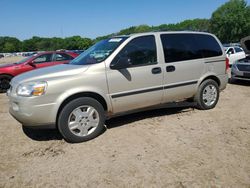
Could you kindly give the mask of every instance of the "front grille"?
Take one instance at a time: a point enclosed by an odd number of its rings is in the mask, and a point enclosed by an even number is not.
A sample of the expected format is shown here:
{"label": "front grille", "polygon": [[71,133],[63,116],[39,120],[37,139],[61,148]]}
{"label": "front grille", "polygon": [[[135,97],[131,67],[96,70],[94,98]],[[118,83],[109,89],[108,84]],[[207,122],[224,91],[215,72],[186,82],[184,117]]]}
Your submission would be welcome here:
{"label": "front grille", "polygon": [[243,76],[247,78],[250,78],[250,73],[243,73]]}
{"label": "front grille", "polygon": [[237,78],[241,79],[239,78],[246,79],[250,79],[250,78],[243,76],[237,76],[239,75],[233,77],[237,79]]}
{"label": "front grille", "polygon": [[239,71],[241,71],[250,72],[250,64],[245,65],[241,64],[238,64],[237,67]]}

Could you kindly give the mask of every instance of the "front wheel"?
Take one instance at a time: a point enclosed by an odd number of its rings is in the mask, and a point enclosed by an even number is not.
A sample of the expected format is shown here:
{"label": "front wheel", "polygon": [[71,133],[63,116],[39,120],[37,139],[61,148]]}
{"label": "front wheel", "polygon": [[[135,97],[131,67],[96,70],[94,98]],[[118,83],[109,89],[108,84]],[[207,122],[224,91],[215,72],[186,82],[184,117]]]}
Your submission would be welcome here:
{"label": "front wheel", "polygon": [[198,91],[194,99],[195,99],[195,102],[197,102],[197,108],[202,110],[206,110],[211,109],[215,107],[219,99],[219,88],[217,82],[211,79],[210,79],[203,81],[200,86],[199,85]]}
{"label": "front wheel", "polygon": [[7,91],[10,87],[10,82],[12,78],[11,76],[7,75],[0,75],[0,93],[3,93]]}
{"label": "front wheel", "polygon": [[99,102],[92,98],[87,97],[83,97],[70,101],[62,110],[58,118],[58,128],[60,132],[66,141],[73,143],[77,143],[87,141],[93,139],[99,135],[103,132],[105,128],[104,124],[105,120],[105,116],[103,106]]}

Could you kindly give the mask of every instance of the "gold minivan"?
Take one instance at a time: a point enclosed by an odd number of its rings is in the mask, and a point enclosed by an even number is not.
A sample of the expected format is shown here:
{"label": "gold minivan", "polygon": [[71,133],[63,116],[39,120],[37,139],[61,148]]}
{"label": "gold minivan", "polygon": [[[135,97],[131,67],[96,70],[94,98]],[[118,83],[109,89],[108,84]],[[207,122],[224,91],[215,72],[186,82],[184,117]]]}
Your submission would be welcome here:
{"label": "gold minivan", "polygon": [[10,112],[23,126],[41,128],[46,127],[58,129],[67,142],[80,142],[92,139],[99,135],[105,129],[105,120],[114,116],[130,113],[136,110],[142,110],[149,107],[156,106],[171,102],[185,100],[195,100],[198,109],[206,110],[214,108],[218,101],[220,91],[226,88],[228,80],[227,70],[229,66],[222,46],[218,39],[212,34],[200,32],[154,32],[112,37],[98,42],[69,63],[33,71],[15,77],[11,82],[11,87],[7,93],[9,97]]}

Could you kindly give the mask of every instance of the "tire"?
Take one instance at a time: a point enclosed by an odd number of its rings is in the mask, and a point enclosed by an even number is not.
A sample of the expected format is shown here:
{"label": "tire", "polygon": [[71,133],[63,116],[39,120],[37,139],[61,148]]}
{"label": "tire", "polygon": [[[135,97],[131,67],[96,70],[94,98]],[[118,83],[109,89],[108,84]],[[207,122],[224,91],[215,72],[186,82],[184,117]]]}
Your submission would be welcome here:
{"label": "tire", "polygon": [[57,123],[58,129],[61,134],[66,141],[71,143],[75,143],[84,142],[93,139],[103,133],[105,129],[104,123],[105,121],[105,113],[102,105],[96,100],[92,98],[86,97],[82,97],[73,100],[66,104],[60,113],[58,119]]}
{"label": "tire", "polygon": [[5,93],[10,87],[10,82],[12,78],[12,76],[6,75],[0,75],[0,93]]}
{"label": "tire", "polygon": [[219,98],[219,88],[217,82],[211,79],[206,79],[208,80],[203,81],[200,85],[198,89],[197,93],[194,98],[194,99],[197,104],[197,108],[201,110],[208,110],[214,108],[218,102]]}

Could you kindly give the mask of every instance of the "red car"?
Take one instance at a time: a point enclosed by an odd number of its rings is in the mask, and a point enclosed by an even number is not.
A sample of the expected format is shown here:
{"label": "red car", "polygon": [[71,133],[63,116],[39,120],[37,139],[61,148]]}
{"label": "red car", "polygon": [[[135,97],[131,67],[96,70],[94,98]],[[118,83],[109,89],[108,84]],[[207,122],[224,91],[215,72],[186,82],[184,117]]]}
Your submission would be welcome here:
{"label": "red car", "polygon": [[71,60],[78,56],[79,54],[71,52],[42,52],[44,53],[39,53],[32,56],[26,58],[16,63],[10,64],[6,64],[0,65],[0,92],[6,92],[9,88],[10,87],[9,83],[13,77],[22,73],[36,69],[45,67],[50,66],[67,63]]}

